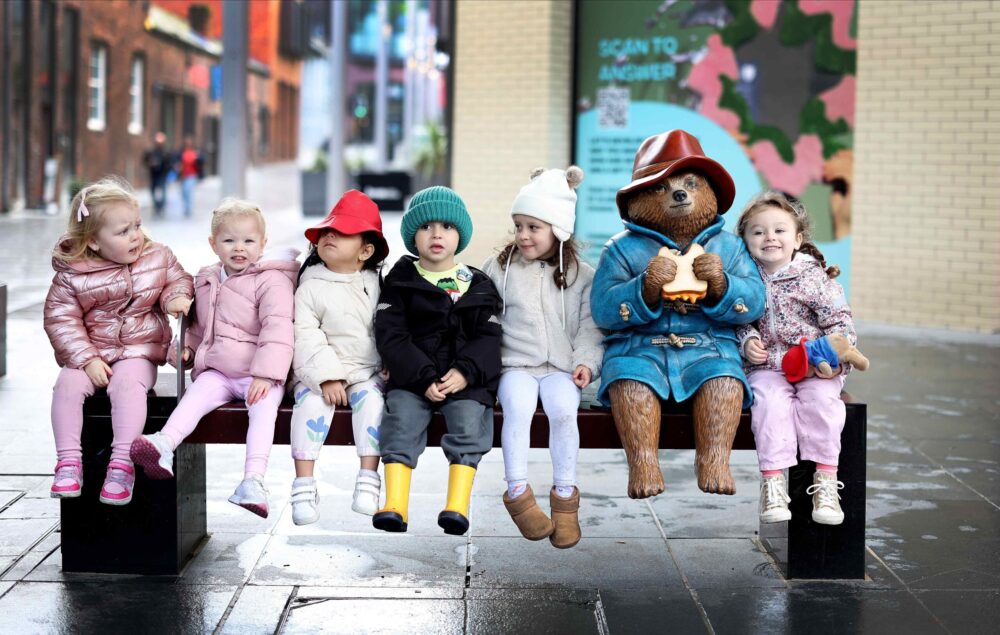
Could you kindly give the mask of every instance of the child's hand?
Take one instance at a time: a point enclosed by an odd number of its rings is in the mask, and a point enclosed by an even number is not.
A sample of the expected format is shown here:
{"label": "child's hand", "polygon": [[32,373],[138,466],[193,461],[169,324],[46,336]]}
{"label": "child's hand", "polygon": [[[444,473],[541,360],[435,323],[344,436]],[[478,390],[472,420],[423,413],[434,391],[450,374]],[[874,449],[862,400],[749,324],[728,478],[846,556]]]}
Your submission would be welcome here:
{"label": "child's hand", "polygon": [[194,354],[190,347],[185,347],[182,353],[182,362],[186,363],[190,361]]}
{"label": "child's hand", "polygon": [[166,306],[166,312],[175,317],[179,318],[181,314],[188,315],[191,306],[193,302],[191,299],[182,297],[176,297],[169,301]]}
{"label": "child's hand", "polygon": [[592,374],[590,369],[584,365],[578,365],[575,369],[572,376],[575,385],[582,389],[588,385],[592,379]]}
{"label": "child's hand", "polygon": [[249,387],[247,394],[246,402],[248,406],[251,406],[258,402],[266,396],[274,384],[271,380],[262,378],[255,377]]}
{"label": "child's hand", "polygon": [[767,350],[763,346],[759,338],[754,337],[747,340],[743,348],[744,357],[753,364],[762,364],[766,362],[768,358]]}
{"label": "child's hand", "polygon": [[345,407],[349,404],[346,390],[346,385],[344,381],[340,380],[330,380],[322,383],[320,386],[324,400],[329,405],[333,405]]}
{"label": "child's hand", "polygon": [[389,381],[390,377],[390,372],[388,368],[383,368],[379,373],[383,380],[388,381]]}
{"label": "child's hand", "polygon": [[425,397],[433,402],[440,402],[446,400],[446,394],[445,394],[439,390],[440,384],[436,382],[428,386],[425,392]]}
{"label": "child's hand", "polygon": [[468,383],[465,377],[456,369],[452,367],[445,375],[438,384],[438,388],[443,395],[451,394],[459,392],[467,387]]}
{"label": "child's hand", "polygon": [[100,387],[106,387],[109,383],[109,379],[113,374],[111,367],[99,358],[95,358],[86,364],[83,370],[95,386]]}

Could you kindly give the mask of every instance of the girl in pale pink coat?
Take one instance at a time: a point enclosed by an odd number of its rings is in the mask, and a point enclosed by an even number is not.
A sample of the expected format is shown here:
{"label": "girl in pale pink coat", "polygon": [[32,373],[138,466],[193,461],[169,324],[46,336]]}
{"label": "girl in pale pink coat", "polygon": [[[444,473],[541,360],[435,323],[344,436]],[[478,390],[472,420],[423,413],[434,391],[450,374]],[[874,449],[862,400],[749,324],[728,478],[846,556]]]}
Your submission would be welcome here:
{"label": "girl in pale pink coat", "polygon": [[245,400],[249,421],[244,478],[229,501],[265,518],[268,514],[267,492],[263,485],[277,414],[293,355],[293,303],[295,280],[298,270],[297,249],[261,257],[266,243],[264,217],[254,203],[226,198],[213,213],[210,245],[221,261],[200,271],[196,277],[193,325],[187,332],[182,362],[193,363],[193,382],[160,432],[137,438],[131,448],[131,457],[153,479],[172,478],[173,452],[194,429],[204,415],[234,399]]}
{"label": "girl in pale pink coat", "polygon": [[54,388],[51,415],[58,460],[50,495],[57,498],[80,497],[83,477],[81,441],[83,400],[105,386],[112,404],[113,449],[99,499],[105,504],[124,505],[131,501],[134,484],[134,469],[129,457],[129,445],[142,433],[146,417],[147,392],[155,383],[157,366],[165,362],[171,333],[166,314],[186,313],[192,301],[192,280],[166,246],[154,242],[142,231],[138,202],[127,181],[110,176],[82,189],[72,200],[68,232],[57,242],[52,261],[55,275],[44,306],[44,327],[54,349],[57,363],[62,367]]}
{"label": "girl in pale pink coat", "polygon": [[801,339],[813,340],[838,332],[856,344],[855,329],[842,287],[832,279],[840,274],[837,266],[828,267],[819,249],[810,241],[808,213],[799,202],[777,192],[765,192],[752,200],[738,221],[738,233],[743,237],[765,283],[767,301],[764,314],[757,323],[739,328],[738,334],[749,381],[753,391],[752,424],[762,476],[760,499],[760,522],[789,521],[788,496],[783,469],[797,464],[797,456],[817,464],[813,485],[806,490],[813,496],[812,520],[817,523],[835,525],[844,521],[838,495],[844,484],[836,479],[841,438],[847,411],[840,395],[844,382],[845,364],[840,364],[834,377],[808,376],[800,381],[785,376],[781,361],[788,350],[799,345]]}

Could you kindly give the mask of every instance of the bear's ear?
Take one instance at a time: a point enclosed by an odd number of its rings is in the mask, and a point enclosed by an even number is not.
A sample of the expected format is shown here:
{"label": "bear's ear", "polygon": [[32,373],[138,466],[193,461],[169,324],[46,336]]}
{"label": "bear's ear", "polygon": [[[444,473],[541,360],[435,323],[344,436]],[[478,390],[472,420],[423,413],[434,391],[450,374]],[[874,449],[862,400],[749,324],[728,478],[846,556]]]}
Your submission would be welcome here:
{"label": "bear's ear", "polygon": [[580,167],[573,165],[566,169],[566,178],[571,189],[577,189],[581,183],[584,177],[584,172]]}
{"label": "bear's ear", "polygon": [[542,167],[538,167],[531,170],[529,174],[529,180],[533,180],[546,171],[546,168]]}

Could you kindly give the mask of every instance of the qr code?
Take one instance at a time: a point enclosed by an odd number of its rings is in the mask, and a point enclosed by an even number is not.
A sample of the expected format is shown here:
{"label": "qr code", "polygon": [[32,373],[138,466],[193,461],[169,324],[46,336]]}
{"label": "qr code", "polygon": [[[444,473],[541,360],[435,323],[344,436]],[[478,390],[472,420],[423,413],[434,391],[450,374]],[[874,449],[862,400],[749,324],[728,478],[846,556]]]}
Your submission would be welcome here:
{"label": "qr code", "polygon": [[597,107],[599,114],[599,128],[626,128],[628,124],[628,112],[630,101],[630,92],[628,87],[606,87],[597,90]]}

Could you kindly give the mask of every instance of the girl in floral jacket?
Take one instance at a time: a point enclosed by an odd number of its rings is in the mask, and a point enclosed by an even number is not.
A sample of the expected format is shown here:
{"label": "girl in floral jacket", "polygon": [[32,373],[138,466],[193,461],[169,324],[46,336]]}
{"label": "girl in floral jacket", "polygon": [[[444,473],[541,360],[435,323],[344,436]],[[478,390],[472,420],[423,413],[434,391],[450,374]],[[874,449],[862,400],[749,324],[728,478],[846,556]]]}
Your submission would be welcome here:
{"label": "girl in floral jacket", "polygon": [[809,376],[799,382],[782,372],[782,359],[787,351],[805,341],[840,332],[856,345],[855,329],[842,287],[832,279],[840,273],[838,266],[827,267],[823,255],[811,241],[808,214],[800,202],[770,190],[753,199],[738,220],[737,231],[744,239],[766,286],[766,309],[759,321],[737,330],[753,394],[752,423],[762,477],[759,519],[764,523],[790,520],[784,469],[797,463],[796,454],[817,464],[813,485],[806,491],[813,496],[812,519],[817,523],[835,525],[844,521],[837,491],[845,486],[836,477],[841,434],[847,412],[840,396],[846,370],[843,364],[831,379]]}
{"label": "girl in floral jacket", "polygon": [[192,301],[192,281],[167,246],[152,242],[142,229],[138,202],[129,184],[118,177],[109,177],[83,188],[73,199],[68,230],[54,249],[52,263],[56,272],[44,306],[44,327],[54,349],[60,372],[54,388],[51,416],[58,459],[50,495],[56,498],[78,497],[81,493],[83,476],[81,459],[82,403],[99,388],[106,387],[112,404],[113,448],[99,501],[115,506],[130,503],[134,486],[134,467],[129,458],[129,445],[144,430],[148,391],[156,382],[157,366],[165,362],[171,333],[166,314],[186,313]]}

